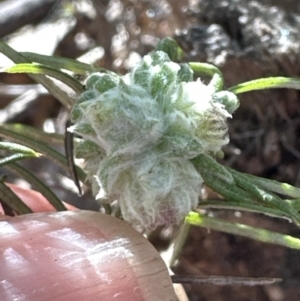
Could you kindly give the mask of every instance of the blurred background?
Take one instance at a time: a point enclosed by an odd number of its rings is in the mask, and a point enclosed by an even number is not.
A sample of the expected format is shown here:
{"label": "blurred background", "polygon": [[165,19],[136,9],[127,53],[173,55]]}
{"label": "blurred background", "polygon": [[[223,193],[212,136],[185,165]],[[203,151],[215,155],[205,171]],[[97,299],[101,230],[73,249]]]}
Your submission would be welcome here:
{"label": "blurred background", "polygon": [[[209,62],[219,67],[223,73],[227,87],[255,78],[273,76],[285,76],[296,77],[300,75],[300,2],[296,0],[262,0],[258,1],[236,0],[114,0],[75,1],[35,0],[0,0],[0,37],[16,50],[74,58],[112,70],[121,74],[125,73],[139,61],[141,57],[153,49],[161,38],[168,36],[175,38],[184,51],[184,61]],[[186,285],[190,301],[267,301],[300,300],[300,252],[265,244],[245,238],[197,228],[192,229],[175,271],[184,274],[284,278],[280,284],[262,287],[240,287],[236,286],[220,287],[209,285]],[[224,163],[238,170],[300,186],[300,106],[299,91],[282,89],[247,93],[240,96],[241,106],[229,122],[231,142],[225,149]],[[49,132],[64,133],[68,113],[59,102],[25,75],[19,74],[10,75],[1,73],[0,78],[0,123],[23,123]],[[82,197],[77,196],[76,188],[69,176],[46,159],[26,160],[25,166],[33,171],[65,201],[84,209],[98,210],[99,206],[87,191]],[[299,237],[299,229],[285,221],[247,213],[211,210],[210,214],[232,221],[237,221]],[[169,236],[154,238],[153,242],[161,251],[169,245]],[[24,186],[29,185],[1,168],[0,174],[7,176],[8,180]],[[10,61],[0,55],[0,68],[9,65]]]}

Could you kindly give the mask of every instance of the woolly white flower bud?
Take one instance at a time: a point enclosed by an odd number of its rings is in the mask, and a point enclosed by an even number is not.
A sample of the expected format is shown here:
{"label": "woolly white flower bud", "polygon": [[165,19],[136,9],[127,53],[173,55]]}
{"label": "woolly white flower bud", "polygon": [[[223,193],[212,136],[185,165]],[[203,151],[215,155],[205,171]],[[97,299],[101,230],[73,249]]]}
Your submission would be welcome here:
{"label": "woolly white flower bud", "polygon": [[174,99],[174,105],[189,118],[189,132],[194,134],[194,139],[200,139],[196,141],[201,141],[202,149],[199,149],[198,154],[205,152],[205,153],[212,152],[218,152],[225,145],[229,142],[228,133],[227,118],[231,117],[231,115],[225,108],[225,106],[214,98],[214,92],[213,88],[205,85],[198,79],[197,81],[193,82],[183,83],[178,87],[178,91],[173,95]]}
{"label": "woolly white flower bud", "polygon": [[199,80],[193,82],[193,72],[188,65],[173,63],[164,51],[157,51],[145,56],[138,66],[125,76],[119,76],[114,74],[94,73],[86,81],[87,91],[82,94],[76,102],[70,117],[74,123],[70,130],[80,135],[84,141],[76,148],[76,155],[85,159],[86,164],[85,168],[89,179],[92,183],[94,194],[109,201],[116,199],[119,201],[123,217],[134,224],[149,228],[162,224],[166,225],[179,223],[189,211],[196,207],[201,190],[202,178],[189,160],[203,153],[218,152],[229,141],[228,134],[227,119],[238,106],[238,100],[231,92],[217,93],[211,87],[204,84]]}
{"label": "woolly white flower bud", "polygon": [[128,161],[116,157],[112,158],[108,157],[101,162],[97,176],[109,196],[117,196],[120,203],[122,214],[125,219],[136,225],[142,225],[153,229],[156,225],[165,224],[163,225],[178,224],[182,219],[192,208],[196,208],[201,190],[201,185],[202,181],[201,177],[194,167],[188,160],[178,157],[174,157],[151,150],[150,151],[139,155]]}

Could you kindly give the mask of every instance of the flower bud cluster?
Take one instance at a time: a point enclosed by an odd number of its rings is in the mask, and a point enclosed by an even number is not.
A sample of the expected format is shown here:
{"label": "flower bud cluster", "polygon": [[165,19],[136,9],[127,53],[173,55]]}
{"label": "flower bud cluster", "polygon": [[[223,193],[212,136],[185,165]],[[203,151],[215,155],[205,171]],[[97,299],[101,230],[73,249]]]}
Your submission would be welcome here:
{"label": "flower bud cluster", "polygon": [[193,72],[187,64],[173,63],[164,51],[155,51],[144,57],[137,67],[124,76],[105,73],[96,73],[89,76],[86,82],[86,90],[77,100],[71,114],[71,119],[74,124],[70,130],[84,138],[76,150],[76,156],[85,159],[87,175],[93,186],[93,191],[97,198],[108,201],[118,200],[120,205],[123,217],[135,225],[140,225],[146,228],[153,228],[158,225],[178,224],[188,212],[196,207],[201,192],[202,178],[190,160],[200,154],[218,152],[229,141],[227,119],[238,106],[238,102],[234,94],[224,91],[216,93],[212,87],[206,85],[199,80],[193,81]]}

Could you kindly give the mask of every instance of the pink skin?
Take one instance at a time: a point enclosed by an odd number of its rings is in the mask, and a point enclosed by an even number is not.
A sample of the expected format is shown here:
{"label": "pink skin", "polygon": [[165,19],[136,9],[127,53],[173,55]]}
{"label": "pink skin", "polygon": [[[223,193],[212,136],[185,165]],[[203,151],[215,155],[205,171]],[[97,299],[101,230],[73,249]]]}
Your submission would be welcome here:
{"label": "pink skin", "polygon": [[[36,213],[13,217],[3,216],[0,222],[0,234],[1,238],[0,251],[0,301],[18,300],[31,301],[64,301],[68,300],[77,301],[154,301],[158,300],[171,301],[177,300],[175,295],[170,277],[166,267],[159,254],[147,240],[127,223],[113,217],[96,212],[75,210],[76,211]],[[44,204],[37,206],[37,202],[43,199],[40,194],[34,191],[21,189],[13,185],[9,185],[33,210],[53,210]]]}

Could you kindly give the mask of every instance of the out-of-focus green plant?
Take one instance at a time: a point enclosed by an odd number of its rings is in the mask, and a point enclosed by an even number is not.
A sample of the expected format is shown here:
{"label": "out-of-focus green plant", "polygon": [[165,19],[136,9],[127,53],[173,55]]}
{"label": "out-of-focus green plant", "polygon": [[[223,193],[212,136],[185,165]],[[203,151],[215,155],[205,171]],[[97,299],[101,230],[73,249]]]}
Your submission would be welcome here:
{"label": "out-of-focus green plant", "polygon": [[[293,248],[300,249],[300,241],[295,238],[240,224],[233,224],[198,213],[197,209],[219,208],[256,212],[293,221],[296,225],[300,226],[300,189],[290,185],[238,172],[221,164],[216,159],[222,155],[222,147],[229,142],[227,121],[238,108],[239,102],[237,95],[246,92],[271,88],[289,88],[300,89],[300,79],[280,77],[263,78],[240,84],[225,90],[222,73],[214,66],[204,63],[191,62],[181,63],[182,51],[174,40],[167,38],[158,43],[157,49],[145,56],[137,66],[127,74],[123,76],[101,69],[97,70],[89,65],[67,59],[43,56],[30,53],[19,53],[0,41],[0,51],[16,63],[14,67],[6,68],[1,72],[18,73],[27,73],[44,86],[64,105],[71,110],[70,118],[73,124],[68,130],[82,137],[75,149],[75,155],[85,160],[84,168],[75,167],[80,182],[88,181],[91,185],[94,195],[108,208],[111,201],[118,200],[123,218],[143,229],[153,229],[159,225],[177,224],[185,220],[175,247],[175,257],[180,249],[190,225],[197,225],[262,240],[266,242],[277,243]],[[63,210],[62,204],[44,185],[40,185],[28,171],[20,171],[20,167],[15,161],[42,154],[65,168],[69,167],[67,158],[52,149],[47,142],[54,142],[62,143],[64,137],[32,131],[21,125],[0,125],[0,137],[9,142],[2,142],[6,152],[14,152],[1,159],[0,164],[13,169],[30,182],[59,210]],[[203,183],[224,198],[217,201],[201,200],[201,187]],[[89,75],[85,82],[85,86],[63,70]],[[60,85],[50,79],[52,78],[60,81],[73,91],[73,97]],[[211,81],[206,85],[197,77],[203,75],[211,77]]]}

